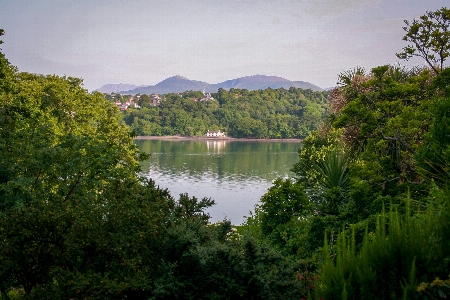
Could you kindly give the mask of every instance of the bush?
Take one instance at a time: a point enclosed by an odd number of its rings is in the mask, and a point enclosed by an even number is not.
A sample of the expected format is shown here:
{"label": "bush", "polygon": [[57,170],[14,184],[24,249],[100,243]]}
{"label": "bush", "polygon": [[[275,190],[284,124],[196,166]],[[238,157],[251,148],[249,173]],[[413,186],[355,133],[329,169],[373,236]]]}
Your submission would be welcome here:
{"label": "bush", "polygon": [[404,216],[392,208],[389,213],[382,212],[378,217],[375,232],[366,232],[361,250],[356,252],[354,235],[349,239],[343,231],[338,238],[335,250],[331,251],[329,245],[325,244],[324,253],[327,258],[321,270],[319,287],[319,294],[326,299],[412,299],[418,297],[418,287],[420,282],[432,282],[436,277],[445,278],[448,272],[450,254],[448,226],[450,220],[448,195],[444,207],[438,211],[431,206],[426,212],[413,215],[409,210],[409,203],[407,212]]}

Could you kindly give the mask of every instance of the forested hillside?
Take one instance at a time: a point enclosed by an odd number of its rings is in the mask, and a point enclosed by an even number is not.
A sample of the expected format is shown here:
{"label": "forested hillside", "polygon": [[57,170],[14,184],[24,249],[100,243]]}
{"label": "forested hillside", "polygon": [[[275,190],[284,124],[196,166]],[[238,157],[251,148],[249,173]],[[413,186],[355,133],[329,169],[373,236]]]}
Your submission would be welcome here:
{"label": "forested hillside", "polygon": [[[317,129],[327,110],[327,92],[315,92],[311,90],[304,90],[291,87],[288,91],[282,88],[251,91],[239,89],[231,89],[227,91],[219,88],[219,92],[211,95],[215,100],[201,101],[192,100],[204,97],[201,92],[188,92],[181,94],[167,94],[158,106],[152,106],[148,103],[141,101],[142,105],[141,109],[128,109],[124,114],[125,123],[131,127],[137,135],[148,136],[176,135],[191,136],[204,136],[208,130],[220,130],[232,137],[267,138],[302,138],[306,136],[313,130]],[[142,98],[147,98],[147,95],[141,95]]]}
{"label": "forested hillside", "polygon": [[[81,80],[72,77],[42,76],[20,72],[0,53],[0,299],[369,299],[448,299],[450,292],[450,69],[445,65],[450,54],[450,9],[442,8],[406,23],[404,40],[409,44],[397,56],[406,60],[416,55],[424,58],[425,66],[413,68],[388,65],[375,67],[370,70],[355,68],[340,74],[338,87],[330,93],[326,120],[322,126],[308,135],[299,151],[299,161],[293,166],[294,178],[276,180],[244,224],[235,227],[226,220],[211,225],[205,209],[215,203],[210,198],[200,199],[183,194],[176,198],[150,180],[139,176],[139,162],[148,156],[139,152],[133,143],[131,130],[122,122],[119,110],[99,93],[90,94],[82,88]],[[282,112],[291,102],[305,115],[309,105],[314,113],[325,106],[320,97],[309,97],[298,90],[269,90],[249,92],[241,90],[219,91],[216,102],[196,103],[182,97],[170,96],[162,107],[151,111],[172,111],[175,124],[180,120],[179,129],[187,130],[188,113],[195,112],[198,122],[207,118],[211,103],[211,116],[234,121],[227,130],[233,133],[240,121],[265,123],[273,115],[255,108],[252,102],[273,103],[274,112]],[[126,111],[125,120],[133,126],[143,120],[163,127],[163,115],[155,114],[156,122],[133,116],[143,111]],[[222,109],[230,113],[215,114]],[[275,128],[267,126],[267,133]]]}

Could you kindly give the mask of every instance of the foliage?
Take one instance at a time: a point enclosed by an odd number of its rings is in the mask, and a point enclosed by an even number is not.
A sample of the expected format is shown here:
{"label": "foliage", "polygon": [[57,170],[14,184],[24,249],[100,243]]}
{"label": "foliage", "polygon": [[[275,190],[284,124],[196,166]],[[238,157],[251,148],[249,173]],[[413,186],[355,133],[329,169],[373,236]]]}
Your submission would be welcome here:
{"label": "foliage", "polygon": [[450,138],[448,134],[450,127],[450,97],[437,99],[433,104],[431,110],[433,121],[427,134],[425,135],[423,145],[418,151],[415,157],[422,177],[433,181],[441,186],[446,185],[450,179]]}
{"label": "foliage", "polygon": [[386,215],[383,211],[378,217],[375,232],[366,232],[362,247],[359,251],[355,251],[355,237],[347,238],[343,231],[339,236],[333,252],[326,243],[323,251],[327,258],[321,270],[320,279],[320,295],[326,299],[339,299],[341,295],[346,295],[345,299],[412,299],[418,296],[417,291],[418,282],[427,282],[438,276],[444,275],[448,268],[449,248],[446,248],[449,242],[444,238],[448,235],[446,231],[448,227],[448,197],[445,198],[446,204],[445,210],[437,215],[432,206],[427,212],[411,216],[409,211],[405,216],[393,209]]}
{"label": "foliage", "polygon": [[397,54],[399,58],[408,60],[410,57],[417,56],[424,58],[428,65],[438,74],[443,69],[445,60],[450,56],[450,10],[444,7],[434,12],[428,12],[424,15],[420,16],[419,20],[414,19],[412,22],[405,20],[406,27],[402,27],[406,33],[403,40],[413,43],[403,48],[404,52]]}
{"label": "foliage", "polygon": [[[88,94],[81,86],[81,80],[69,77],[43,76],[17,72],[4,63],[1,71],[14,74],[9,78],[10,88],[0,90],[0,120],[1,124],[0,135],[0,233],[2,244],[0,255],[1,292],[5,295],[9,287],[22,287],[27,295],[51,284],[57,284],[56,278],[62,274],[86,271],[83,276],[109,271],[119,257],[117,244],[127,244],[127,238],[135,237],[124,226],[119,239],[117,233],[119,222],[138,212],[135,205],[132,213],[124,209],[135,203],[129,194],[133,189],[144,188],[138,180],[139,160],[144,157],[138,152],[126,127],[120,124],[117,109],[106,101],[100,94]],[[145,214],[145,218],[152,218],[158,210],[156,204]],[[112,268],[118,277],[124,274]],[[153,227],[149,225],[148,230],[153,232]],[[103,273],[99,277],[111,275]]]}
{"label": "foliage", "polygon": [[432,83],[431,73],[425,69],[407,69],[397,66],[382,66],[373,69],[368,75],[362,69],[349,79],[347,74],[341,74],[343,84],[334,94],[335,98],[330,99],[330,103],[339,102],[338,109],[334,109],[333,126],[344,130],[342,139],[354,158],[348,166],[349,190],[349,215],[358,216],[350,222],[357,222],[380,210],[382,201],[398,203],[400,199],[409,189],[416,200],[426,197],[428,186],[421,182],[414,156],[417,150],[421,145],[431,123],[430,108],[436,90]]}
{"label": "foliage", "polygon": [[273,184],[273,185],[261,199],[261,205],[258,206],[256,210],[261,223],[261,228],[264,235],[268,235],[274,231],[279,226],[288,223],[293,218],[297,218],[305,214],[309,209],[309,204],[305,194],[302,188],[299,184],[293,183],[290,179],[284,180],[278,178]]}
{"label": "foliage", "polygon": [[317,129],[326,111],[326,102],[327,92],[316,92],[294,88],[286,89],[272,89],[268,88],[264,90],[250,91],[239,89],[232,89],[228,91],[221,89],[216,93],[211,95],[216,99],[201,101],[193,101],[192,97],[199,98],[203,97],[202,93],[189,91],[182,94],[167,94],[159,106],[144,105],[149,101],[148,95],[140,95],[141,109],[129,109],[124,113],[123,120],[139,135],[152,135],[156,136],[177,134],[187,136],[198,136],[203,135],[209,130],[220,130],[233,137],[268,138],[298,138],[307,136],[311,130]]}
{"label": "foliage", "polygon": [[349,181],[347,177],[347,170],[348,160],[347,155],[342,149],[332,148],[325,156],[323,161],[314,161],[311,165],[311,169],[306,171],[313,171],[318,174],[317,183],[315,187],[309,189],[309,193],[310,198],[316,205],[315,210],[317,213],[336,214],[339,212],[339,207],[345,202]]}
{"label": "foliage", "polygon": [[91,95],[81,88],[79,79],[69,78],[59,78],[55,76],[39,76],[22,73],[17,75],[17,81],[14,91],[5,93],[2,97],[0,116],[1,127],[0,132],[0,162],[2,166],[0,173],[0,193],[2,200],[1,209],[24,206],[36,200],[45,201],[69,201],[73,198],[86,197],[97,199],[99,194],[108,189],[109,182],[128,177],[137,178],[139,154],[126,127],[119,124],[116,109],[104,100],[99,93]]}
{"label": "foliage", "polygon": [[438,277],[437,277],[430,283],[426,282],[422,282],[417,288],[417,292],[421,293],[420,294],[420,298],[423,299],[443,299],[447,298],[448,295],[450,295],[450,275],[448,280],[442,280]]}
{"label": "foliage", "polygon": [[291,171],[295,173],[297,181],[303,184],[306,189],[316,188],[320,185],[321,177],[320,170],[314,167],[324,162],[327,155],[331,150],[339,146],[342,130],[328,129],[324,127],[322,130],[314,131],[306,138],[303,140],[301,148],[298,149],[299,157],[299,162],[292,167]]}
{"label": "foliage", "polygon": [[299,162],[294,165],[292,170],[296,175],[297,184],[303,186],[308,197],[310,210],[308,214],[303,214],[303,223],[296,226],[302,226],[304,230],[296,230],[297,234],[291,236],[288,244],[292,244],[297,245],[298,250],[307,253],[311,256],[322,245],[322,241],[325,231],[336,232],[340,229],[346,220],[343,215],[345,205],[348,201],[349,186],[348,173],[349,154],[345,152],[345,145],[341,142],[342,132],[341,128],[337,130],[332,128],[322,127],[320,131],[315,131],[303,141],[303,145],[299,150]]}

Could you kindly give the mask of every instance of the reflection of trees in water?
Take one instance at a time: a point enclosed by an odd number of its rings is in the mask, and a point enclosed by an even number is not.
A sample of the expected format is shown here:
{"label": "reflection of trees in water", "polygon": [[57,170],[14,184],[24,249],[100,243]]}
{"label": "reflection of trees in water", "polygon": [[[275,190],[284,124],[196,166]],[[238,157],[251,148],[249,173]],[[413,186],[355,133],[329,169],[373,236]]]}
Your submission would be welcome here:
{"label": "reflection of trees in water", "polygon": [[286,176],[288,171],[297,160],[297,155],[298,143],[275,142],[237,141],[178,141],[156,140],[139,140],[135,142],[141,151],[147,152],[152,154],[150,159],[142,163],[142,169],[143,173],[148,173],[151,168],[159,168],[161,172],[176,175],[182,173],[189,176],[202,176],[208,174],[215,174],[220,178],[228,177],[241,178],[242,179],[254,176],[266,179],[273,179],[280,176]]}

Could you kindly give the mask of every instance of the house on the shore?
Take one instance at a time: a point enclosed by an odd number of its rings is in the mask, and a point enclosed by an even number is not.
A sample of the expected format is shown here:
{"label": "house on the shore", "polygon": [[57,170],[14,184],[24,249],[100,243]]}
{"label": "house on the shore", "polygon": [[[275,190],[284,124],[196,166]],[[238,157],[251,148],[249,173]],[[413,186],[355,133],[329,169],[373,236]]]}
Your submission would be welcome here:
{"label": "house on the shore", "polygon": [[225,136],[224,132],[219,131],[221,130],[216,131],[212,131],[208,130],[207,134],[206,132],[206,137],[225,137]]}

